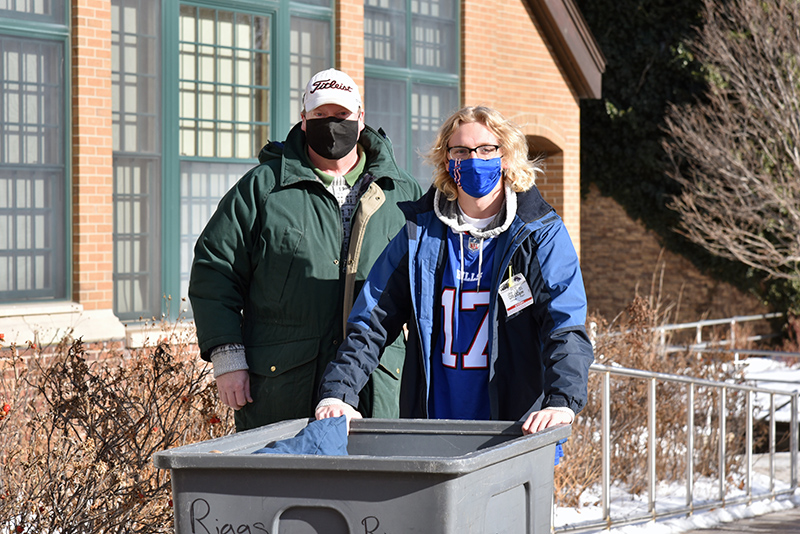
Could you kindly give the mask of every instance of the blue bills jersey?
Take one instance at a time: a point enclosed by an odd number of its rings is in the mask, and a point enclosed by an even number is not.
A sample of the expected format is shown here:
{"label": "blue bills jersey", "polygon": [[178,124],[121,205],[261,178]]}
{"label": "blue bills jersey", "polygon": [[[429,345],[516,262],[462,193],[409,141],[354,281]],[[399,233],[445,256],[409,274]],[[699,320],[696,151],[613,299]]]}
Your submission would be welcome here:
{"label": "blue bills jersey", "polygon": [[440,297],[440,327],[431,363],[431,391],[429,397],[429,417],[437,419],[466,419],[487,420],[491,418],[488,390],[489,363],[488,346],[489,319],[488,315],[492,272],[497,239],[480,240],[469,235],[448,230],[447,259],[445,263]]}

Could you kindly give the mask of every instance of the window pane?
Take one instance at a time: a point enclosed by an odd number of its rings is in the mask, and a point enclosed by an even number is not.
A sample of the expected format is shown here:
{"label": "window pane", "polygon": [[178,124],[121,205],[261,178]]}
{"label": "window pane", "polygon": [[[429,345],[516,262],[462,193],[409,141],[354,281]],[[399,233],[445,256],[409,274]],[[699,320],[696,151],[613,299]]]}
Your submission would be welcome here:
{"label": "window pane", "polygon": [[114,312],[123,320],[147,319],[160,316],[161,306],[160,232],[161,194],[161,152],[160,29],[160,2],[149,0],[112,0],[112,59],[113,181],[114,217],[113,230],[114,256]]}
{"label": "window pane", "polygon": [[400,67],[406,66],[406,19],[405,2],[397,0],[365,0],[364,9],[364,46],[365,62],[369,64],[386,65]]}
{"label": "window pane", "polygon": [[158,317],[161,308],[160,289],[159,249],[160,223],[160,162],[158,158],[128,157],[114,153],[114,311],[121,319],[132,319]]}
{"label": "window pane", "polygon": [[64,171],[62,167],[49,168],[42,166],[15,169],[2,164],[0,172],[0,302],[45,298],[64,298],[66,275],[64,257]]}
{"label": "window pane", "polygon": [[407,137],[406,133],[408,117],[407,111],[406,82],[377,79],[367,77],[365,81],[365,122],[375,129],[382,128],[392,142],[397,162],[402,167],[408,169],[407,155],[412,147],[407,147]]}
{"label": "window pane", "polygon": [[457,65],[454,3],[450,0],[412,0],[412,7],[413,18],[412,27],[412,67],[420,69],[455,73]]}
{"label": "window pane", "polygon": [[185,161],[181,163],[181,224],[180,247],[180,278],[181,282],[180,293],[182,297],[187,297],[190,271],[194,253],[193,249],[197,239],[216,208],[220,198],[253,166],[249,164],[214,163]]}
{"label": "window pane", "polygon": [[219,158],[254,158],[269,134],[270,64],[270,17],[188,6],[183,5],[180,11],[180,71],[179,75],[180,105],[180,155]]}
{"label": "window pane", "polygon": [[451,113],[455,111],[458,104],[458,96],[456,88],[452,87],[421,84],[413,84],[411,103],[411,115],[412,145],[415,149],[412,166],[411,167],[414,175],[423,187],[427,187],[432,181],[432,167],[426,163],[420,155],[426,153],[432,145],[441,124]]}
{"label": "window pane", "polygon": [[63,152],[64,139],[62,74],[60,70],[64,60],[63,46],[59,43],[20,38],[0,38],[0,93],[3,97],[0,106],[0,302],[41,298],[64,298],[66,290],[65,233],[66,220],[65,205],[65,185],[66,175]]}
{"label": "window pane", "polygon": [[291,22],[290,49],[290,99],[291,103],[290,128],[300,119],[300,112],[302,108],[302,98],[305,86],[313,74],[331,66],[330,22],[298,17],[292,17]]}
{"label": "window pane", "polygon": [[0,0],[0,17],[57,23],[63,24],[65,21],[65,0]]}
{"label": "window pane", "polygon": [[155,154],[161,152],[160,109],[161,105],[160,92],[160,4],[151,0],[112,0],[112,107],[114,151]]}
{"label": "window pane", "polygon": [[0,38],[0,56],[3,101],[0,118],[2,131],[2,145],[0,149],[0,162],[11,164],[63,164],[62,112],[63,108],[60,67],[63,54],[61,45],[50,42],[12,38]]}

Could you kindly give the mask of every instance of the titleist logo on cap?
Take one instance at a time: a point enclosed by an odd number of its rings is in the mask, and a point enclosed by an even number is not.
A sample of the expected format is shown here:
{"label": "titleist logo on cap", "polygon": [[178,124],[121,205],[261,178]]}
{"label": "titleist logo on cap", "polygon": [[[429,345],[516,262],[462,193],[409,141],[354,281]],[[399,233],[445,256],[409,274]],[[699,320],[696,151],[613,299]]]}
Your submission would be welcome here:
{"label": "titleist logo on cap", "polygon": [[332,89],[337,89],[349,92],[352,92],[353,88],[351,86],[343,85],[339,83],[335,80],[327,79],[329,80],[320,80],[312,82],[314,87],[308,92],[311,94],[315,93],[317,90]]}

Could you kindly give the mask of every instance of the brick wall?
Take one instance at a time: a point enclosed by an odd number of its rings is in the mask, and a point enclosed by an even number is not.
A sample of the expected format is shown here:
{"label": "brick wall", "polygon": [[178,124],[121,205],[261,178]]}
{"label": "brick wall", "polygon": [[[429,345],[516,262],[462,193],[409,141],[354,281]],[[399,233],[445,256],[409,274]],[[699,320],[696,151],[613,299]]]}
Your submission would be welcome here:
{"label": "brick wall", "polygon": [[72,142],[73,211],[72,215],[73,261],[73,300],[83,305],[86,310],[111,308],[113,299],[112,275],[113,269],[113,215],[111,85],[111,51],[110,0],[74,0],[72,4]]}
{"label": "brick wall", "polygon": [[564,220],[577,250],[580,255],[580,119],[578,98],[568,83],[566,77],[523,2],[465,0],[463,4],[461,43],[463,48],[462,69],[462,100],[465,105],[487,105],[493,107],[518,124],[534,143],[536,138],[544,140],[549,154],[546,175],[538,180],[537,185],[547,201],[551,203]]}
{"label": "brick wall", "polygon": [[335,56],[336,68],[348,74],[361,89],[363,99],[364,77],[364,35],[363,31],[364,19],[364,0],[337,0],[335,16],[336,36]]}
{"label": "brick wall", "polygon": [[660,297],[663,308],[673,307],[670,322],[690,322],[705,318],[725,318],[737,315],[756,315],[770,312],[755,298],[741,292],[729,284],[714,280],[704,275],[683,257],[664,250],[656,235],[628,217],[622,207],[611,198],[602,196],[595,187],[583,202],[581,208],[581,234],[582,252],[581,263],[586,287],[590,313],[596,313],[610,320],[623,311],[636,295]]}

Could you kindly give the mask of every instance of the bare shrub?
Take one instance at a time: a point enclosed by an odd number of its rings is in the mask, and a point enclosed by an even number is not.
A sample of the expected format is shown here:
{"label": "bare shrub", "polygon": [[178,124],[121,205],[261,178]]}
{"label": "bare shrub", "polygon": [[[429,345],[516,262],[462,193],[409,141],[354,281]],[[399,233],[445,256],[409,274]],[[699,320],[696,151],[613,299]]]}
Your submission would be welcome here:
{"label": "bare shrub", "polygon": [[[23,533],[171,533],[173,520],[169,473],[152,467],[152,455],[158,451],[234,432],[231,411],[218,403],[215,386],[194,345],[173,336],[152,347],[133,351],[107,351],[94,359],[80,340],[68,340],[47,351],[38,346],[14,347],[0,351],[0,530]],[[663,354],[656,326],[667,323],[668,309],[652,299],[637,298],[622,315],[609,324],[598,317],[596,352],[598,363],[719,380],[736,378],[734,370],[715,355],[686,352]],[[611,415],[612,479],[636,494],[646,489],[647,382],[613,377]],[[583,491],[598,484],[601,477],[600,435],[601,403],[601,375],[590,373],[588,406],[577,417],[560,466],[556,470],[556,497],[559,505],[576,506]],[[657,471],[660,480],[679,480],[685,475],[685,456],[676,444],[685,443],[686,386],[659,382],[657,394]],[[696,388],[695,475],[717,476],[719,393]],[[744,399],[731,393],[727,399],[727,446],[732,455],[742,451]],[[734,466],[730,458],[724,468],[735,477]]]}
{"label": "bare shrub", "polygon": [[3,488],[0,503],[0,527],[23,533],[173,533],[173,518],[169,473],[152,467],[152,455],[157,451],[230,433],[234,429],[228,410],[217,404],[216,390],[206,365],[199,360],[195,347],[183,341],[163,339],[156,346],[130,352],[104,354],[97,361],[89,361],[82,340],[66,341],[48,355],[37,347],[6,349],[0,362],[0,393],[9,409],[0,423],[0,479]]}
{"label": "bare shrub", "polygon": [[787,319],[782,346],[781,350],[788,352],[800,353],[800,317],[795,315],[790,315]]}
{"label": "bare shrub", "polygon": [[[737,380],[737,372],[733,365],[724,361],[730,357],[689,351],[665,353],[657,327],[665,324],[668,314],[651,299],[637,297],[622,315],[610,325],[601,318],[592,318],[591,322],[597,325],[595,356],[599,364],[714,380]],[[649,379],[610,375],[611,484],[618,484],[634,495],[647,490],[648,457],[647,452]],[[556,501],[563,506],[577,506],[584,491],[600,484],[602,472],[601,458],[602,374],[592,372],[589,381],[589,401],[574,423],[571,437],[565,445],[565,456],[556,471]],[[680,383],[656,381],[656,469],[658,480],[667,482],[685,480],[686,470],[685,448],[688,411],[687,401],[688,385]],[[693,467],[696,476],[716,476],[719,472],[719,392],[697,387],[695,391],[695,448]],[[744,397],[729,393],[726,399],[727,449],[734,453],[743,451],[744,427]],[[726,455],[725,473],[731,473],[735,468],[733,453]]]}

